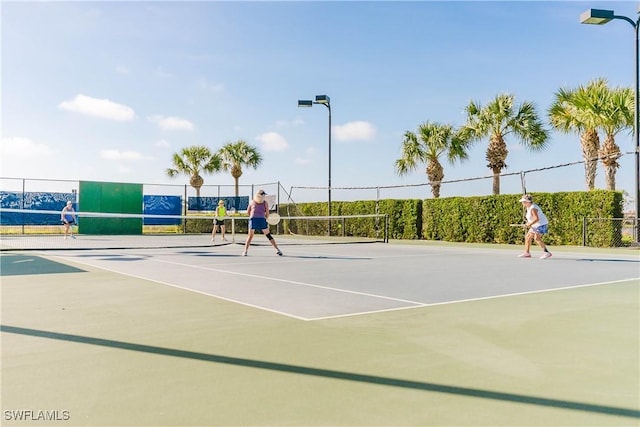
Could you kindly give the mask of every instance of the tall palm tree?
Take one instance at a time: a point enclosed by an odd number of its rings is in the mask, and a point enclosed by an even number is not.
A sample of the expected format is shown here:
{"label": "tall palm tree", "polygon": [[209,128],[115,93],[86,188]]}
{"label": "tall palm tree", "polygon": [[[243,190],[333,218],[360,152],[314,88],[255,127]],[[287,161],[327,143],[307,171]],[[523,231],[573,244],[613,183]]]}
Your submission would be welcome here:
{"label": "tall palm tree", "polygon": [[466,143],[460,139],[452,126],[430,122],[426,122],[419,126],[417,135],[409,130],[405,132],[402,147],[402,157],[395,162],[396,171],[400,176],[416,169],[419,163],[427,163],[426,172],[434,198],[439,198],[440,194],[441,183],[444,177],[444,169],[438,159],[444,154],[452,165],[456,160],[467,160]]}
{"label": "tall palm tree", "polygon": [[216,154],[212,153],[210,149],[204,146],[192,146],[183,148],[179,153],[174,153],[172,158],[173,168],[167,168],[166,172],[169,177],[174,177],[179,174],[190,176],[190,184],[196,191],[196,196],[200,198],[200,189],[205,182],[200,173],[214,173],[220,171],[221,167],[221,158]]}
{"label": "tall palm tree", "polygon": [[262,161],[262,157],[257,148],[248,144],[245,140],[239,140],[238,141],[224,145],[217,153],[220,157],[222,161],[222,169],[225,171],[230,171],[235,183],[235,196],[239,197],[239,179],[243,173],[243,166],[249,166],[256,170]]}
{"label": "tall palm tree", "polygon": [[532,102],[523,102],[519,106],[514,105],[514,96],[510,94],[500,94],[485,106],[473,101],[466,107],[467,121],[460,129],[460,137],[464,140],[472,142],[489,136],[489,142],[486,154],[487,166],[493,173],[493,195],[500,194],[500,174],[507,166],[506,161],[508,154],[508,149],[504,138],[510,134],[514,134],[525,148],[531,151],[536,151],[545,149],[549,140],[548,133],[538,115]]}
{"label": "tall palm tree", "polygon": [[605,140],[599,152],[599,156],[603,165],[605,173],[606,188],[609,190],[615,190],[615,178],[616,172],[619,167],[617,160],[621,155],[620,148],[615,142],[615,136],[624,129],[633,129],[634,102],[632,88],[623,88],[617,87],[612,89],[608,94],[607,101],[604,108],[601,128],[605,134]]}
{"label": "tall palm tree", "polygon": [[600,147],[600,140],[597,130],[602,124],[603,111],[608,94],[607,79],[600,78],[590,82],[586,85],[582,85],[575,89],[560,88],[555,94],[555,98],[548,112],[548,118],[553,128],[565,134],[574,133],[580,133],[580,141],[585,168],[585,180],[587,189],[592,191],[595,187],[595,181],[597,170],[597,163]]}

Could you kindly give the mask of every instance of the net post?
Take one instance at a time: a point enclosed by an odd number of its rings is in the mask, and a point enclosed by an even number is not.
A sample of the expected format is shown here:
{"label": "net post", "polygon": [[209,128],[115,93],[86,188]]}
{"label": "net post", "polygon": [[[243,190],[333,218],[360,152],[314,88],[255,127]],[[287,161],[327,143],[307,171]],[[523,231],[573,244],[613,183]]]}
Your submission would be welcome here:
{"label": "net post", "polygon": [[385,214],[385,218],[384,223],[385,223],[384,232],[384,243],[389,243],[389,215],[387,214]]}
{"label": "net post", "polygon": [[[184,188],[183,211],[183,216],[186,218],[187,212],[188,210],[187,186],[185,183]],[[187,228],[186,219],[181,222],[183,222],[183,234],[187,234]]]}
{"label": "net post", "polygon": [[235,243],[235,217],[232,216],[231,219],[231,223],[232,239],[232,243]]}

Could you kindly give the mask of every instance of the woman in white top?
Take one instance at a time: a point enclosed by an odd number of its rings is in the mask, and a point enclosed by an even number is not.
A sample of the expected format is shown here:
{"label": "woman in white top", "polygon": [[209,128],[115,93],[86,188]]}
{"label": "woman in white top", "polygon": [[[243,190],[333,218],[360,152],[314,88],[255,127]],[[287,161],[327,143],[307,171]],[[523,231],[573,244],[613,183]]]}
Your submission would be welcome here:
{"label": "woman in white top", "polygon": [[73,226],[76,222],[75,213],[73,206],[73,201],[68,201],[66,205],[62,210],[61,215],[61,221],[64,226],[64,238],[67,239],[68,235],[73,239],[75,239],[73,232]]}
{"label": "woman in white top", "polygon": [[545,259],[551,257],[552,255],[548,250],[545,244],[542,240],[542,235],[548,233],[548,220],[547,218],[539,206],[534,203],[531,195],[526,194],[521,197],[520,201],[526,209],[525,217],[527,221],[525,226],[529,229],[525,237],[525,251],[518,257],[525,258],[530,258],[530,247],[533,239],[543,249],[543,253],[540,259]]}

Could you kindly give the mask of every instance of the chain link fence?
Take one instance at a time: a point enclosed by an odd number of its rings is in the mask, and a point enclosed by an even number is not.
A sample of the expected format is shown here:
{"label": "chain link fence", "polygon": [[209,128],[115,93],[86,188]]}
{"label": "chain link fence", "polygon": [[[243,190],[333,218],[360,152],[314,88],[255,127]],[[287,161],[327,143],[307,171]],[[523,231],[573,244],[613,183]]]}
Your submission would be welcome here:
{"label": "chain link fence", "polygon": [[639,219],[631,217],[623,218],[583,218],[583,246],[594,247],[638,247]]}

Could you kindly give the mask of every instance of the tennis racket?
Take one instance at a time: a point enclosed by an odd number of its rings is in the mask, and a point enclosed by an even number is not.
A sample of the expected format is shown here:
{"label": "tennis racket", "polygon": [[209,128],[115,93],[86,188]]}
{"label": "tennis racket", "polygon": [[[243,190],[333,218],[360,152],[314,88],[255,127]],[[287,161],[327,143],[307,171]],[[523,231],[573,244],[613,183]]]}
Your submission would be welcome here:
{"label": "tennis racket", "polygon": [[276,225],[280,222],[280,218],[281,219],[279,214],[274,212],[269,214],[267,220],[268,224],[272,225]]}
{"label": "tennis racket", "polygon": [[526,224],[521,223],[518,223],[514,224],[510,224],[510,226],[515,227],[520,227],[527,228]]}

